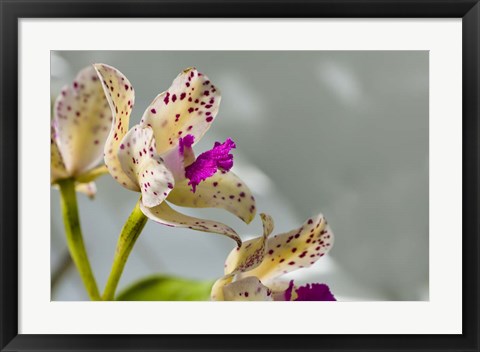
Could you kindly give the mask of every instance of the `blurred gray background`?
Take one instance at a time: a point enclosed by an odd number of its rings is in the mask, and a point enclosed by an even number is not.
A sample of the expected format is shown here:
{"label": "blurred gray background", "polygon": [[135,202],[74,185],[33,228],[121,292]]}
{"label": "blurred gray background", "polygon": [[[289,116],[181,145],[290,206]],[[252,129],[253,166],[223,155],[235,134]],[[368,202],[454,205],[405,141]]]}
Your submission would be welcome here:
{"label": "blurred gray background", "polygon": [[[100,62],[115,66],[128,77],[136,91],[136,102],[130,125],[138,123],[143,111],[157,94],[167,89],[180,71],[193,65],[207,75],[222,92],[222,102],[217,119],[203,139],[195,148],[197,154],[212,147],[214,141],[231,137],[236,143],[234,171],[246,182],[256,195],[258,209],[272,215],[276,223],[275,233],[285,232],[299,226],[307,218],[319,212],[325,214],[336,236],[334,247],[328,256],[318,261],[313,268],[300,270],[288,276],[302,282],[326,282],[339,300],[428,300],[428,71],[428,51],[168,51],[147,52],[137,51],[54,51],[52,55],[51,69],[52,79],[51,92],[53,100],[63,85],[71,82],[78,71],[89,64]],[[224,260],[235,243],[223,236],[166,227],[149,221],[134,249],[121,280],[119,289],[149,274],[164,273],[199,279],[214,279],[222,275]],[[97,181],[98,192],[94,202],[79,194],[80,213],[86,244],[101,291],[108,276],[118,235],[138,197],[137,193],[126,190],[107,175]],[[87,296],[73,267],[64,265],[68,256],[64,238],[58,191],[51,189],[51,266],[55,281],[52,290],[52,300],[86,300]],[[248,226],[223,210],[181,208],[184,213],[221,221],[233,227],[245,239],[261,234],[261,224],[258,218]]]}

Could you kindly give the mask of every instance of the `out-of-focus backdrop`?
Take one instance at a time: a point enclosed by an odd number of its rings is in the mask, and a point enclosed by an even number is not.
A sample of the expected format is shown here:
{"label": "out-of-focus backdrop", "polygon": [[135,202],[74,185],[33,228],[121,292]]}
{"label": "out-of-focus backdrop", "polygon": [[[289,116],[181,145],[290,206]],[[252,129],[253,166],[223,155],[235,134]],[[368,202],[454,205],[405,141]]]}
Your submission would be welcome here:
{"label": "out-of-focus backdrop", "polygon": [[[70,84],[78,71],[89,64],[100,62],[115,66],[127,76],[135,88],[137,98],[130,124],[138,123],[143,111],[156,95],[169,87],[173,79],[185,68],[194,66],[207,75],[222,92],[220,112],[209,131],[195,149],[199,153],[211,147],[215,141],[231,137],[236,143],[234,171],[250,186],[257,198],[257,209],[273,215],[276,225],[275,233],[285,232],[299,226],[307,218],[319,212],[325,214],[336,236],[333,250],[309,269],[300,270],[289,276],[301,282],[326,282],[339,300],[428,300],[428,51],[167,51],[146,52],[138,51],[53,51],[51,58],[51,93],[54,100],[63,85]],[[149,221],[132,252],[119,286],[120,290],[134,281],[151,274],[164,273],[190,278],[214,279],[222,275],[224,259],[235,244],[223,236],[166,227]],[[104,287],[111,265],[118,235],[139,195],[121,187],[107,174],[97,181],[98,192],[94,202],[79,194],[80,215],[87,248],[100,289]],[[64,238],[58,191],[51,189],[51,269],[55,281],[52,287],[52,300],[88,300],[74,266],[65,264],[68,256]],[[234,227],[244,240],[261,233],[261,223],[258,218],[248,226],[223,210],[181,208],[184,213],[221,221]]]}

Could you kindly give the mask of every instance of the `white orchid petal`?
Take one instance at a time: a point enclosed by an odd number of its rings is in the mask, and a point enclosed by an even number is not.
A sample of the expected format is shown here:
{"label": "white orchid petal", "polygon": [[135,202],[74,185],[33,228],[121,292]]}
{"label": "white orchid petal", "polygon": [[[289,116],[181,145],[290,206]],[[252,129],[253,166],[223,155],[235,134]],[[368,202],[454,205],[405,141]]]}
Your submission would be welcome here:
{"label": "white orchid petal", "polygon": [[266,288],[259,279],[255,277],[249,277],[227,284],[223,288],[224,301],[273,301],[272,292],[267,286]]}
{"label": "white orchid petal", "polygon": [[52,126],[51,131],[51,161],[50,165],[51,177],[51,183],[55,183],[56,180],[68,177],[68,172],[66,171],[64,163],[61,155],[55,140],[55,132]]}
{"label": "white orchid petal", "polygon": [[103,156],[103,147],[111,126],[111,113],[100,82],[93,67],[89,66],[78,73],[72,85],[65,86],[56,100],[54,107],[54,125],[56,134],[55,139],[69,176],[78,176],[97,165]]}
{"label": "white orchid petal", "polygon": [[273,236],[269,238],[266,244],[266,254],[262,263],[252,270],[244,274],[246,276],[254,276],[258,278],[267,286],[277,277],[286,273],[302,268],[310,267],[312,265],[332,248],[334,236],[324,217],[321,214],[313,218],[309,219],[298,229],[282,234]]}
{"label": "white orchid petal", "polygon": [[222,277],[217,280],[212,287],[210,296],[212,301],[225,301],[223,288],[227,285],[233,281],[234,275],[230,274]]}
{"label": "white orchid petal", "polygon": [[95,182],[90,182],[86,183],[76,183],[75,188],[76,192],[78,192],[82,193],[86,195],[91,199],[93,199],[95,197],[97,190]]}
{"label": "white orchid petal", "polygon": [[115,68],[104,64],[95,64],[94,66],[101,81],[105,96],[108,101],[110,112],[113,118],[109,126],[109,134],[104,147],[104,159],[110,173],[114,179],[126,188],[135,191],[139,191],[138,185],[127,176],[122,170],[118,156],[118,152],[121,141],[129,129],[129,122],[131,111],[134,105],[135,96],[133,87],[126,77],[119,71]]}
{"label": "white orchid petal", "polygon": [[153,132],[151,128],[144,128],[139,125],[135,125],[124,137],[121,142],[118,154],[118,159],[123,171],[133,183],[137,184],[142,194],[142,203],[147,207],[153,207],[162,203],[174,186],[174,180],[173,176],[155,150],[155,142],[153,138]]}
{"label": "white orchid petal", "polygon": [[165,225],[173,227],[188,228],[199,231],[221,234],[229,237],[236,241],[239,246],[241,245],[241,240],[235,231],[228,226],[219,222],[192,217],[178,212],[173,209],[165,202],[155,207],[149,208],[140,203],[140,206],[142,211],[146,216],[152,220]]}
{"label": "white orchid petal", "polygon": [[195,143],[197,143],[209,128],[217,113],[221,99],[220,92],[209,80],[206,76],[200,73],[193,67],[182,72],[173,82],[170,88],[166,91],[157,96],[144,113],[141,122],[145,126],[150,126],[154,129],[155,137],[157,144],[157,152],[160,154],[166,153],[178,145],[179,138],[189,134],[195,137]]}
{"label": "white orchid petal", "polygon": [[242,243],[241,247],[238,247],[232,250],[227,258],[224,271],[225,275],[217,280],[213,286],[211,292],[211,296],[212,300],[224,300],[224,294],[223,287],[227,285],[233,281],[234,276],[243,272],[251,270],[261,264],[265,255],[266,249],[266,240],[271,233],[274,227],[273,220],[269,215],[262,213],[260,214],[263,225],[263,236]]}
{"label": "white orchid petal", "polygon": [[267,239],[274,227],[273,220],[269,215],[262,213],[260,215],[262,220],[264,233],[262,237],[257,238],[244,242],[240,248],[236,248],[231,251],[225,263],[225,268],[224,270],[225,274],[235,274],[251,270],[261,264],[266,253],[266,243]]}
{"label": "white orchid petal", "polygon": [[226,210],[237,216],[246,223],[250,223],[254,218],[256,211],[255,200],[252,193],[245,183],[236,175],[232,172],[225,173],[220,170],[206,180],[197,185],[195,193],[193,193],[187,179],[177,182],[175,188],[168,196],[168,200],[176,205],[185,207],[206,208],[221,208]]}

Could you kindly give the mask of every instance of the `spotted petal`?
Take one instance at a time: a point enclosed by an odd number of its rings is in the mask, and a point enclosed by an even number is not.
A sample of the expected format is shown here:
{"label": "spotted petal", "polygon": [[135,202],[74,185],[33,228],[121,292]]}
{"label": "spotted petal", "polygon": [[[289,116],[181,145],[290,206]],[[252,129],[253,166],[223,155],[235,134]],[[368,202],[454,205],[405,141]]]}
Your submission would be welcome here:
{"label": "spotted petal", "polygon": [[268,239],[266,246],[266,255],[262,263],[258,266],[244,275],[247,276],[254,276],[260,279],[265,285],[269,286],[273,279],[285,273],[290,272],[299,268],[309,267],[330,250],[333,245],[333,234],[322,214],[316,217],[308,220],[298,229],[290,232],[274,236]]}
{"label": "spotted petal", "polygon": [[206,208],[221,208],[226,210],[237,216],[246,223],[250,223],[253,219],[256,213],[255,200],[250,190],[244,182],[236,175],[232,172],[227,172],[217,171],[214,175],[197,185],[195,194],[191,191],[191,187],[188,183],[188,178],[176,183],[174,190],[168,195],[168,200],[177,205],[185,207]]}
{"label": "spotted petal", "polygon": [[103,157],[103,147],[111,125],[111,113],[101,85],[93,67],[89,66],[78,73],[72,84],[63,88],[54,105],[54,125],[56,134],[55,138],[66,169],[70,176],[77,176],[97,165]]}
{"label": "spotted petal", "polygon": [[126,77],[119,71],[113,67],[103,64],[95,64],[94,66],[101,81],[105,95],[107,99],[113,118],[109,126],[109,134],[106,142],[104,146],[104,159],[110,173],[118,182],[128,189],[138,191],[138,185],[127,176],[122,170],[117,153],[122,139],[129,129],[129,120],[134,101],[135,96],[133,87]]}
{"label": "spotted petal", "polygon": [[273,229],[273,219],[267,214],[262,213],[260,214],[263,225],[263,236],[245,242],[241,245],[242,246],[232,250],[227,258],[224,271],[225,275],[216,281],[212,288],[211,297],[214,300],[224,300],[224,295],[223,288],[232,282],[235,275],[239,273],[253,269],[262,263],[265,255],[266,241]]}
{"label": "spotted petal", "polygon": [[51,128],[51,162],[50,166],[51,176],[51,183],[55,183],[56,180],[68,177],[68,173],[65,168],[62,157],[58,148],[57,144],[55,140],[55,132],[53,126]]}
{"label": "spotted petal", "polygon": [[225,265],[225,274],[236,273],[251,270],[259,265],[263,260],[265,255],[267,238],[271,233],[273,229],[273,219],[267,214],[262,213],[260,214],[263,224],[263,236],[244,242],[241,247],[232,250],[227,258]]}
{"label": "spotted petal", "polygon": [[140,206],[143,213],[152,220],[165,225],[173,227],[188,228],[195,230],[226,235],[236,241],[239,247],[241,244],[241,240],[235,231],[227,225],[214,221],[201,219],[185,215],[178,212],[173,209],[165,202],[155,207],[149,208],[142,204]]}
{"label": "spotted petal", "polygon": [[268,287],[264,286],[258,278],[254,277],[248,277],[228,284],[223,287],[223,295],[225,301],[273,301],[272,292]]}
{"label": "spotted petal", "polygon": [[157,144],[157,152],[161,154],[165,153],[177,146],[179,142],[179,138],[188,134],[193,135],[196,143],[201,139],[204,134],[209,128],[215,117],[218,111],[221,96],[219,91],[209,80],[206,76],[200,73],[194,68],[190,68],[183,71],[173,82],[170,88],[166,91],[157,96],[146,110],[142,118],[141,123],[154,129],[155,137]]}
{"label": "spotted petal", "polygon": [[144,128],[139,125],[135,125],[124,137],[120,145],[120,149],[118,153],[118,158],[124,173],[128,176],[131,181],[137,185],[142,194],[142,203],[147,207],[153,207],[158,205],[163,201],[174,186],[174,180],[173,176],[155,151],[155,141],[153,138],[153,132],[151,128]]}

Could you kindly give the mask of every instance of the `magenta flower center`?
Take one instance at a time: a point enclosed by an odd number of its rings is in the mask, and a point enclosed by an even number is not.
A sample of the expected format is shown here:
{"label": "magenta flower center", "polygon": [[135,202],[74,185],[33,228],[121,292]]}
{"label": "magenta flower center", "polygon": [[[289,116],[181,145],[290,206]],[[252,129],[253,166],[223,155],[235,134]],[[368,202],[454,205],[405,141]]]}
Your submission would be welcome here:
{"label": "magenta flower center", "polygon": [[[235,143],[228,137],[225,142],[221,143],[216,141],[213,148],[199,155],[193,163],[185,168],[185,177],[191,181],[188,184],[192,186],[192,191],[195,192],[197,185],[201,182],[214,175],[218,170],[229,171],[233,166],[233,155],[229,152],[236,147]],[[193,136],[187,135],[180,143],[180,153],[183,153],[184,147],[190,147],[193,143]]]}
{"label": "magenta flower center", "polygon": [[304,286],[299,287],[296,291],[297,295],[296,301],[336,301],[336,299],[326,284],[312,283],[314,284],[307,284]]}

